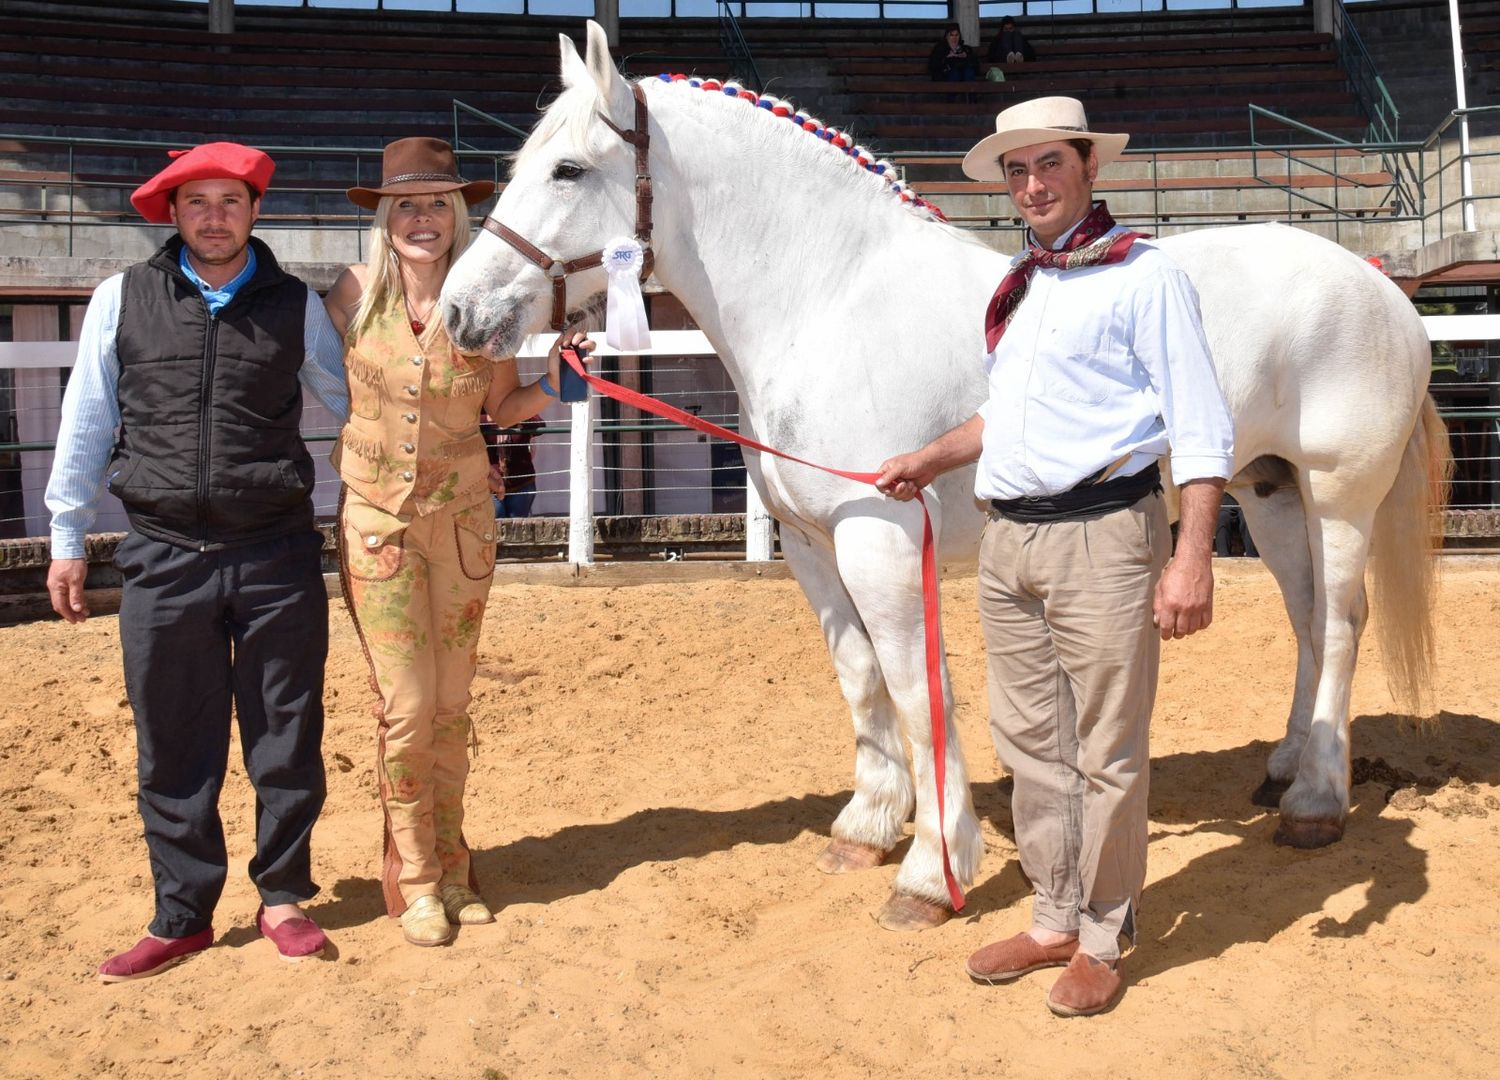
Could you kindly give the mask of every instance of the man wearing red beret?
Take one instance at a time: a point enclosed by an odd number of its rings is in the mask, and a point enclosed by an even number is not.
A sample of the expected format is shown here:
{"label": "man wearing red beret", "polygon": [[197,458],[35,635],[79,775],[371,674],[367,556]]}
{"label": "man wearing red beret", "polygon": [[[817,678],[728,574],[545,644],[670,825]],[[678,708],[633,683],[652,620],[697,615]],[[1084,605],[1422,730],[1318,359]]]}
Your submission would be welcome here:
{"label": "man wearing red beret", "polygon": [[311,497],[315,468],[299,432],[304,384],[343,420],[348,411],[340,345],[317,294],[281,268],[267,246],[250,235],[275,165],[263,152],[233,143],[211,143],[171,154],[175,160],[131,196],[147,222],[176,225],[176,232],[153,257],[100,284],[90,303],[64,401],[47,503],[53,514],[49,591],[54,609],[71,624],[84,621],[85,538],[105,481],[127,510],[132,529],[115,554],[124,584],[119,619],[127,691],[134,711],[138,750],[138,797],[155,888],[155,914],[145,938],[98,969],[105,983],[151,976],[212,944],[212,917],[227,875],[227,853],[216,802],[226,773],[232,703],[238,720],[244,764],[257,795],[256,852],[248,868],[262,900],[256,923],[287,961],[321,955],[326,938],[298,906],[319,891],[311,877],[310,836],[326,792],[321,752],[323,671],[327,645],[327,608]]}

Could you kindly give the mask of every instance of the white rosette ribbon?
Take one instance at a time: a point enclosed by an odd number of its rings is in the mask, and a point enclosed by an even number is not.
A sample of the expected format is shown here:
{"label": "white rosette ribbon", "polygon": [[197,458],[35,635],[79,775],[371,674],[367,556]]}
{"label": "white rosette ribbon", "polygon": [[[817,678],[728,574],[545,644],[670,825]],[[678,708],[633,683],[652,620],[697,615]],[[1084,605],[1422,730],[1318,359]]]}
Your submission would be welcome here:
{"label": "white rosette ribbon", "polygon": [[603,262],[608,278],[605,338],[609,346],[626,354],[650,346],[650,331],[640,285],[640,275],[645,255],[641,245],[635,238],[623,238],[611,242],[604,249]]}

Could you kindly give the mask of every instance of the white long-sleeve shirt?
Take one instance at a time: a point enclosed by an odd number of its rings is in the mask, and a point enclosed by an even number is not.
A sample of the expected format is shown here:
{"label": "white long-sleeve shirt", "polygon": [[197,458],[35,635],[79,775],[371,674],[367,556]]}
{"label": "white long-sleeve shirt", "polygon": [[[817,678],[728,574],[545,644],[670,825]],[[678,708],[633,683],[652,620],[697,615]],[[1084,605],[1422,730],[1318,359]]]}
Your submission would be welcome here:
{"label": "white long-sleeve shirt", "polygon": [[[53,559],[85,557],[84,538],[95,519],[108,464],[117,441],[121,418],[118,397],[120,366],[115,342],[124,274],[113,275],[94,291],[82,325],[77,359],[63,398],[53,467],[44,499],[52,514],[51,550]],[[342,345],[317,294],[309,287],[304,332],[305,359],[298,378],[341,422],[347,418],[348,401],[342,357]]]}
{"label": "white long-sleeve shirt", "polygon": [[979,411],[985,425],[975,484],[976,495],[983,500],[1058,495],[1127,454],[1132,458],[1117,474],[1138,473],[1170,449],[1172,478],[1179,485],[1193,479],[1230,476],[1233,445],[1232,426],[1200,322],[1198,296],[1187,276],[1149,241],[1136,241],[1122,262],[1063,271],[1038,266],[1023,300],[995,350],[983,357],[989,380],[989,398]]}

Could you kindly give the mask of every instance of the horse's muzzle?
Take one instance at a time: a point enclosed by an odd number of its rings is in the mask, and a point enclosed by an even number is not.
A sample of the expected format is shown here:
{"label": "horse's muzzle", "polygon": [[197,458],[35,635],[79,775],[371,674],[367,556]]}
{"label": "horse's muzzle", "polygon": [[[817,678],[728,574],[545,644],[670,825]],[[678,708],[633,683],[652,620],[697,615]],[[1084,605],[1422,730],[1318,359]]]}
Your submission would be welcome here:
{"label": "horse's muzzle", "polygon": [[519,321],[518,313],[514,305],[485,302],[477,306],[469,305],[461,297],[444,300],[443,315],[450,339],[461,352],[468,354],[484,354],[494,358],[513,357],[520,344]]}

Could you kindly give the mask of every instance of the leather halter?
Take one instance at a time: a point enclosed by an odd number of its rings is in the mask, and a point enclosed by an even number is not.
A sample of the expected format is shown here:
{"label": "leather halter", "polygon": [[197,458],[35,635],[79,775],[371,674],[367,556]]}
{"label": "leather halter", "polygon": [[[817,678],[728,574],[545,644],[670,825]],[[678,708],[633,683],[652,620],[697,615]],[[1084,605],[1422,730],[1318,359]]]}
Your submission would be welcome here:
{"label": "leather halter", "polygon": [[[631,130],[620,129],[603,113],[599,118],[635,150],[636,174],[636,238],[642,246],[644,255],[640,278],[643,283],[651,272],[654,260],[650,242],[652,230],[652,184],[648,164],[649,131],[646,101],[640,83],[631,85],[635,103],[635,127]],[[566,311],[566,278],[575,273],[603,265],[604,249],[566,261],[552,258],[514,231],[491,216],[484,221],[483,228],[503,240],[529,261],[543,270],[552,279],[552,330],[564,330]]]}

